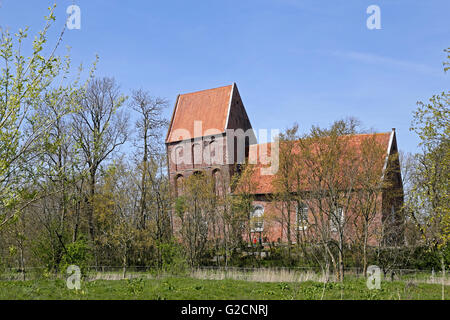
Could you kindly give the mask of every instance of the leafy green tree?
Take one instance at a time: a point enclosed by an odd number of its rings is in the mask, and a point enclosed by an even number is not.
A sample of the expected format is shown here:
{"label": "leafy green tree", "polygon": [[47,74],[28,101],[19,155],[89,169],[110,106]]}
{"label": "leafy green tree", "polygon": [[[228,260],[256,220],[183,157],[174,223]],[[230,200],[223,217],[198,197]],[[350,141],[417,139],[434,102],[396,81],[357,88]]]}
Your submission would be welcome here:
{"label": "leafy green tree", "polygon": [[[70,58],[57,56],[56,51],[61,42],[64,30],[61,34],[56,44],[52,48],[48,43],[48,32],[55,18],[54,13],[55,5],[49,9],[49,15],[45,18],[46,24],[33,40],[31,53],[26,57],[22,49],[28,40],[28,28],[20,29],[14,36],[8,30],[2,30],[0,42],[0,59],[2,66],[0,76],[0,228],[18,216],[26,206],[43,196],[31,187],[42,175],[44,168],[38,160],[45,151],[55,147],[55,141],[48,139],[50,128],[58,121],[75,110],[74,99],[78,82],[61,85],[56,85],[57,80],[62,82],[67,78],[70,67]],[[40,108],[45,101],[51,103],[54,107],[52,118],[40,113]]]}
{"label": "leafy green tree", "polygon": [[[449,195],[450,157],[450,91],[447,90],[432,96],[427,103],[419,101],[412,121],[411,130],[417,134],[421,141],[422,152],[416,155],[416,164],[412,189],[408,204],[408,210],[420,229],[421,233],[427,244],[434,250],[441,252],[441,261],[443,273],[445,274],[445,261],[443,251],[450,239],[450,199]],[[445,50],[448,59],[443,63],[445,72],[449,71],[450,55],[450,48]],[[442,298],[444,298],[444,283],[442,289]]]}
{"label": "leafy green tree", "polygon": [[82,274],[84,275],[87,273],[89,265],[92,259],[91,250],[88,243],[85,239],[81,238],[76,241],[77,242],[69,243],[66,247],[66,249],[62,257],[59,267],[60,272],[65,273],[67,269],[70,265],[75,265],[79,266]]}
{"label": "leafy green tree", "polygon": [[176,202],[176,213],[179,219],[181,240],[186,252],[191,267],[198,265],[205,252],[210,226],[210,218],[213,213],[212,200],[215,196],[212,179],[201,172],[197,172],[187,178],[183,183],[183,195]]}
{"label": "leafy green tree", "polygon": [[[429,99],[428,103],[418,102],[418,107],[414,114],[411,128],[419,137],[421,141],[422,152],[416,155],[417,160],[414,177],[414,185],[412,189],[412,196],[408,204],[412,211],[414,220],[418,223],[423,235],[429,244],[438,249],[446,245],[450,239],[450,200],[449,196],[450,156],[450,91],[443,91],[442,93],[434,95]],[[448,65],[450,60],[449,54],[444,66]],[[450,49],[446,49],[447,54]],[[449,67],[445,67],[446,72]]]}

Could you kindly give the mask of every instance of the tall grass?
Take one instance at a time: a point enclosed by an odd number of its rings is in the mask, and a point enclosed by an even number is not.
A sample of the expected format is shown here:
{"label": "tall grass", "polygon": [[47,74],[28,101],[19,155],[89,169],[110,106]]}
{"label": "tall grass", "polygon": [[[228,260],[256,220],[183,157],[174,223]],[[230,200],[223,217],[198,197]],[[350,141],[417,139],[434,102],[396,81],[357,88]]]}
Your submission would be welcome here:
{"label": "tall grass", "polygon": [[[304,282],[306,281],[323,282],[327,281],[325,275],[316,273],[312,271],[301,271],[285,269],[272,269],[267,268],[263,269],[253,269],[248,271],[235,269],[226,270],[222,269],[196,269],[191,272],[191,278],[210,280],[219,280],[228,279],[249,281],[256,282]],[[334,281],[331,275],[330,281]]]}
{"label": "tall grass", "polygon": [[[254,282],[303,282],[310,281],[322,283],[326,282],[327,277],[322,273],[311,270],[303,269],[275,268],[211,268],[203,267],[177,274],[154,270],[134,270],[127,272],[125,278],[119,268],[111,268],[107,271],[99,271],[90,267],[84,277],[85,281],[108,280],[116,280],[142,278],[145,279],[157,279],[171,277],[183,278],[188,277],[201,280],[222,280],[226,279],[239,280]],[[450,285],[450,273],[443,280],[441,272],[433,273],[429,271],[409,270],[406,272],[397,272],[392,280],[413,283],[441,284]],[[26,275],[13,269],[5,270],[0,270],[0,281],[10,281],[35,280],[53,278],[65,279],[68,276],[64,273],[46,273],[43,268],[27,269]],[[357,278],[364,277],[361,273],[350,271],[346,271],[346,279]],[[328,281],[333,282],[337,281],[334,274],[329,274]],[[392,279],[388,276],[381,281],[389,281]]]}

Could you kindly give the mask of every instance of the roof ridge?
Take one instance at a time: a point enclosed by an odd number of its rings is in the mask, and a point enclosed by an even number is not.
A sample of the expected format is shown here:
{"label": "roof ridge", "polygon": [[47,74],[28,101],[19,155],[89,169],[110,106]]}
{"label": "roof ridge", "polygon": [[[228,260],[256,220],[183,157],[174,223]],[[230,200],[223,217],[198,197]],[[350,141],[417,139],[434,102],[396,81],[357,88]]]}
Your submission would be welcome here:
{"label": "roof ridge", "polygon": [[[348,136],[359,136],[376,135],[382,135],[389,134],[389,136],[392,132],[393,131],[390,131],[386,132],[369,133],[351,134],[341,135],[341,137]],[[274,143],[274,141],[268,141],[270,142],[266,142],[249,145],[252,146],[256,146],[268,144]],[[290,141],[293,142],[298,142],[305,139],[301,138],[300,139],[292,140]]]}
{"label": "roof ridge", "polygon": [[213,88],[205,89],[197,91],[189,92],[180,94],[180,96],[183,96],[193,94],[199,93],[207,91],[215,90],[228,87],[232,87],[234,85],[232,84],[228,85],[226,85]]}

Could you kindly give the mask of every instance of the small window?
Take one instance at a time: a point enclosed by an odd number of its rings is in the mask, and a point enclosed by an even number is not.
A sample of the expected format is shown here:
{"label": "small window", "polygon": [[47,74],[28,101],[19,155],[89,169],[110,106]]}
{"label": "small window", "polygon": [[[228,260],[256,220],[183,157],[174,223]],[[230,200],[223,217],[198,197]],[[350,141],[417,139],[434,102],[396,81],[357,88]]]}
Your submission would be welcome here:
{"label": "small window", "polygon": [[217,143],[213,140],[209,143],[208,149],[209,147],[209,163],[210,165],[215,164],[217,163],[216,158],[215,160],[216,154]]}
{"label": "small window", "polygon": [[306,204],[302,203],[298,204],[296,209],[297,221],[297,225],[299,230],[304,230],[307,228],[308,224],[308,207]]}
{"label": "small window", "polygon": [[264,228],[264,222],[263,218],[264,212],[264,207],[260,205],[258,205],[254,207],[254,209],[251,214],[251,221],[250,219],[251,227],[251,232],[262,232]]}
{"label": "small window", "polygon": [[176,172],[180,167],[180,163],[181,165],[183,162],[183,147],[181,146],[177,146],[175,150],[175,168]]}
{"label": "small window", "polygon": [[197,168],[201,166],[202,162],[202,148],[200,144],[198,143],[194,143],[192,146],[192,162],[193,168]]}

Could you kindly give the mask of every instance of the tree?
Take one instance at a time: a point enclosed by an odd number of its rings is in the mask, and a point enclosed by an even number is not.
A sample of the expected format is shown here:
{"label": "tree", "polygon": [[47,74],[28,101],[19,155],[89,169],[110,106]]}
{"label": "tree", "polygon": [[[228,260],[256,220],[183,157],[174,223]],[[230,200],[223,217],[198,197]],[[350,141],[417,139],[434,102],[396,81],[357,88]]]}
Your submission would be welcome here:
{"label": "tree", "polygon": [[138,138],[140,141],[140,146],[138,150],[142,150],[141,173],[141,177],[140,190],[141,194],[140,201],[140,214],[141,216],[140,227],[145,230],[145,225],[148,214],[147,205],[147,201],[148,193],[147,189],[148,183],[148,174],[149,158],[156,157],[156,155],[161,153],[158,142],[160,135],[161,137],[160,130],[164,128],[169,124],[162,114],[167,105],[167,100],[159,97],[151,97],[149,93],[140,89],[133,91],[131,103],[131,107],[137,112],[138,112],[140,117],[136,122],[136,126],[138,130]]}
{"label": "tree", "polygon": [[300,174],[301,189],[308,191],[306,203],[310,212],[311,221],[308,226],[311,230],[311,235],[316,238],[315,242],[323,247],[323,253],[325,268],[327,275],[330,258],[339,281],[343,281],[344,271],[344,254],[345,246],[348,235],[348,227],[350,220],[354,218],[350,215],[354,188],[356,187],[357,167],[358,160],[355,148],[352,148],[350,141],[356,131],[358,122],[351,118],[335,122],[328,130],[313,126],[310,133],[299,140]]}
{"label": "tree", "polygon": [[89,233],[93,242],[95,240],[94,207],[93,200],[96,194],[95,190],[98,170],[103,162],[120,146],[126,142],[128,137],[128,118],[120,111],[126,98],[120,93],[119,88],[114,79],[105,77],[106,78],[95,78],[89,84],[81,100],[81,108],[78,112],[74,114],[73,121],[74,137],[81,151],[89,176],[89,195],[87,201],[89,205],[87,214],[88,214]]}
{"label": "tree", "polygon": [[134,221],[134,216],[137,211],[135,197],[132,196],[136,194],[133,189],[131,178],[130,170],[123,161],[117,161],[109,166],[103,179],[100,192],[96,194],[94,200],[99,233],[98,238],[99,242],[105,247],[114,252],[113,257],[108,257],[109,262],[118,256],[122,266],[123,274],[123,278],[125,278],[131,254],[133,250],[137,245],[136,241],[138,237],[138,230]]}
{"label": "tree", "polygon": [[[48,32],[55,18],[54,13],[55,5],[49,11],[44,28],[38,34],[33,41],[31,54],[26,58],[22,50],[28,37],[28,28],[19,30],[13,37],[8,31],[2,30],[0,42],[0,57],[3,63],[0,79],[0,228],[6,224],[23,211],[26,206],[43,196],[33,190],[27,190],[25,181],[36,180],[44,170],[35,160],[45,151],[40,143],[48,137],[50,128],[58,121],[74,110],[73,103],[66,103],[71,100],[76,89],[76,83],[63,86],[55,86],[56,80],[66,80],[70,66],[70,60],[68,56],[61,58],[55,54],[56,50],[61,42],[64,30],[61,33],[56,45],[52,47],[48,46]],[[53,116],[49,118],[41,115],[39,111],[41,104],[49,99],[55,107]],[[55,141],[49,141],[45,148],[52,148]],[[50,53],[45,57],[45,49],[50,49]],[[29,169],[34,162],[34,169]]]}
{"label": "tree", "polygon": [[[165,172],[167,157],[163,154],[155,154],[150,158],[146,167],[147,173],[145,179],[146,196],[145,197],[145,207],[148,212],[148,222],[145,229],[142,229],[142,187],[138,188],[140,200],[139,211],[139,228],[144,235],[149,234],[151,238],[156,244],[157,250],[158,266],[162,268],[163,259],[162,244],[171,241],[170,214],[173,199],[170,194],[170,188],[168,178]],[[142,180],[136,181],[136,185],[141,186]],[[138,166],[138,170],[143,170],[142,166]],[[144,241],[149,240],[144,238]]]}
{"label": "tree", "polygon": [[415,154],[399,151],[399,158],[402,180],[402,184],[404,189],[405,201],[402,209],[405,217],[405,244],[408,246],[415,246],[420,244],[424,239],[423,230],[419,227],[420,225],[418,221],[414,221],[415,215],[413,211],[414,207],[410,208],[409,205],[415,202],[410,198],[414,196],[413,190],[415,182],[414,180],[416,175],[415,168],[418,166],[417,161],[418,159]]}
{"label": "tree", "polygon": [[[361,141],[355,187],[355,195],[351,207],[356,216],[353,222],[356,237],[357,245],[361,247],[363,259],[363,272],[365,277],[368,265],[368,258],[369,240],[375,237],[379,238],[383,230],[383,224],[376,220],[382,208],[381,198],[383,190],[392,190],[388,177],[390,172],[383,172],[386,156],[386,150],[384,146],[378,142],[375,135],[369,135]],[[386,171],[394,167],[390,164],[386,166]],[[394,163],[394,159],[390,158],[390,163]],[[390,230],[390,228],[384,228],[386,230]],[[381,244],[384,239],[380,239]]]}
{"label": "tree", "polygon": [[298,132],[298,126],[296,123],[292,128],[286,129],[286,132],[280,134],[278,138],[279,148],[279,168],[276,174],[273,182],[274,194],[272,201],[278,204],[274,207],[278,207],[281,214],[280,219],[281,226],[286,232],[288,247],[288,257],[291,258],[292,236],[293,225],[297,231],[297,241],[299,239],[297,223],[292,221],[291,216],[294,209],[299,208],[300,200],[297,186],[298,180],[298,155],[295,146],[296,141],[299,139]]}
{"label": "tree", "polygon": [[175,210],[180,221],[180,234],[182,242],[187,254],[191,267],[198,265],[204,253],[208,237],[208,233],[210,217],[212,213],[212,200],[215,195],[212,180],[203,173],[195,173],[187,178],[183,183],[183,195],[177,198]]}
{"label": "tree", "polygon": [[[413,219],[418,225],[427,243],[435,250],[441,251],[450,241],[450,201],[449,196],[450,154],[450,91],[443,91],[442,93],[433,95],[427,103],[419,101],[413,119],[410,129],[417,134],[421,141],[422,152],[417,155],[417,164],[415,171],[414,183],[408,205]],[[448,72],[450,63],[450,48],[446,49],[447,59],[444,63],[444,71]],[[442,269],[445,270],[444,257],[441,253]]]}
{"label": "tree", "polygon": [[251,164],[247,162],[240,166],[240,173],[233,175],[231,182],[231,188],[233,192],[231,215],[226,219],[229,221],[231,230],[233,230],[234,240],[238,236],[240,240],[245,231],[247,235],[248,244],[252,244],[251,229],[252,229],[251,222],[251,215],[254,210],[253,202],[255,199],[255,191],[258,187],[258,181],[253,180],[254,172],[257,169],[254,164]]}

